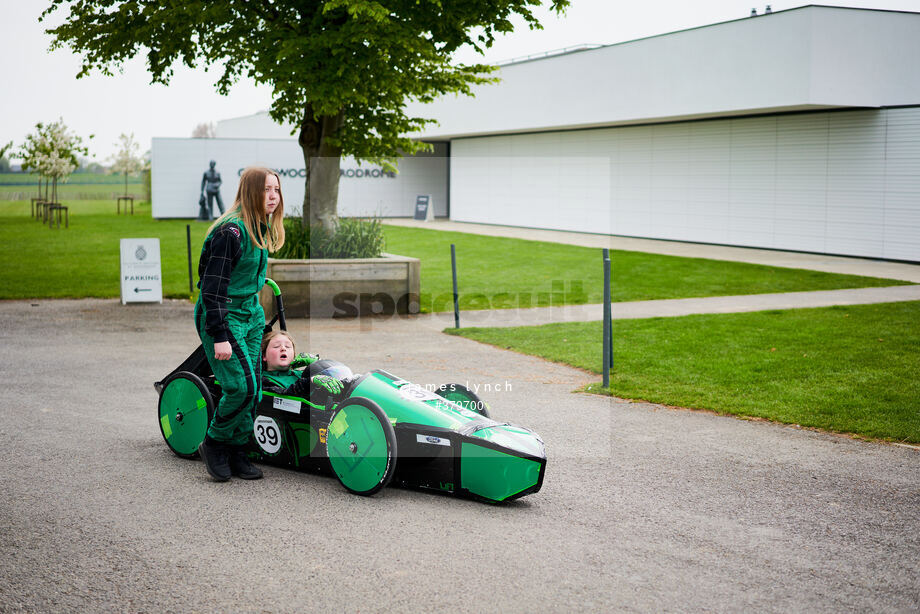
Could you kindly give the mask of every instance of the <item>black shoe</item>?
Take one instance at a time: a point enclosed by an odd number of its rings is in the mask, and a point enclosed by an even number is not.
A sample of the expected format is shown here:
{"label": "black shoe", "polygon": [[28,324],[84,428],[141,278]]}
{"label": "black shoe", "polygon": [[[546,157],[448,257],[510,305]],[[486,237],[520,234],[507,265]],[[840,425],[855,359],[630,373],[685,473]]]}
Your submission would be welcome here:
{"label": "black shoe", "polygon": [[245,453],[241,448],[237,448],[230,451],[229,464],[232,474],[242,479],[252,480],[262,478],[263,474],[262,470],[252,464]]}
{"label": "black shoe", "polygon": [[230,479],[231,475],[231,470],[228,461],[229,455],[229,451],[225,445],[206,436],[204,441],[200,445],[198,449],[199,453],[206,466],[207,471],[214,480],[222,482]]}

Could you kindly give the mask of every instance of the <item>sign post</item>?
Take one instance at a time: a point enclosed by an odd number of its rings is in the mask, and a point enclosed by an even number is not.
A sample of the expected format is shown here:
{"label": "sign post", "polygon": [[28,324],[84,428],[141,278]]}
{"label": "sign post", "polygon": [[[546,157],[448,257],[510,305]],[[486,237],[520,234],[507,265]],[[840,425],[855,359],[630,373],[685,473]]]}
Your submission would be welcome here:
{"label": "sign post", "polygon": [[430,195],[417,195],[416,199],[414,219],[424,221],[433,221],[434,217],[433,208]]}
{"label": "sign post", "polygon": [[137,302],[155,302],[162,303],[162,285],[159,238],[133,239],[120,239],[121,283],[121,296],[122,304]]}

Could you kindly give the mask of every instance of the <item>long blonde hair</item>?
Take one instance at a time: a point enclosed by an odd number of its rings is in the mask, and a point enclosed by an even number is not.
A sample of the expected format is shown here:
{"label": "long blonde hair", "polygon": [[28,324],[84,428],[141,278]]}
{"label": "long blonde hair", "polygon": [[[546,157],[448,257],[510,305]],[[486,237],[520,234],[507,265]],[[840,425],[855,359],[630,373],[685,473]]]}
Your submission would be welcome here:
{"label": "long blonde hair", "polygon": [[[255,166],[244,169],[240,177],[238,190],[234,201],[227,211],[216,220],[208,230],[208,234],[229,219],[237,217],[241,219],[255,247],[275,252],[283,246],[285,239],[285,234],[283,222],[284,212],[283,197],[280,192],[280,178],[276,172],[268,168]],[[279,204],[270,216],[265,213],[265,181],[269,174],[274,175],[279,183]],[[268,229],[265,235],[262,231],[263,225]]]}

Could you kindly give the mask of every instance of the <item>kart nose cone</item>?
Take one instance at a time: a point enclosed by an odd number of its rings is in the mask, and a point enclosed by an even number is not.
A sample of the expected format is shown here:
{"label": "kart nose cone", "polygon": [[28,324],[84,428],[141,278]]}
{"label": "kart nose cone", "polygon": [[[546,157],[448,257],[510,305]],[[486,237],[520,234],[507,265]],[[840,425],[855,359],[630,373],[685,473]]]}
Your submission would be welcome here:
{"label": "kart nose cone", "polygon": [[542,440],[534,432],[524,428],[511,425],[498,425],[478,430],[471,435],[474,437],[481,438],[506,448],[510,451],[545,459],[545,446]]}
{"label": "kart nose cone", "polygon": [[[507,425],[500,425],[478,431],[461,444],[461,486],[474,494],[498,501],[514,498],[538,491],[542,483],[546,462],[544,443],[536,434],[526,429]],[[476,439],[484,441],[481,446]]]}

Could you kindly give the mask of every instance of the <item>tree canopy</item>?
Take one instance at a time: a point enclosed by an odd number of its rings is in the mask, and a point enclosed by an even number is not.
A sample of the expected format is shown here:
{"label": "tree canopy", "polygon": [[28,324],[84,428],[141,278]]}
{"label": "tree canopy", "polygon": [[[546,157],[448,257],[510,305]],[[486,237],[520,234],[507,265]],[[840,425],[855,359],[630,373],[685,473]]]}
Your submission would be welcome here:
{"label": "tree canopy", "polygon": [[67,45],[84,57],[80,77],[95,68],[107,74],[127,59],[144,53],[153,82],[168,83],[177,62],[193,67],[199,64],[223,67],[215,86],[222,95],[243,75],[274,88],[270,114],[275,121],[299,126],[298,140],[304,151],[310,189],[311,157],[335,157],[335,193],[338,179],[338,158],[343,154],[375,163],[426,147],[406,135],[432,122],[428,118],[408,116],[405,107],[410,100],[428,102],[445,93],[469,94],[471,85],[488,81],[492,67],[482,64],[452,64],[452,54],[466,43],[480,52],[491,45],[496,35],[513,31],[512,19],[518,14],[531,29],[541,27],[532,10],[544,3],[561,13],[571,0],[290,0],[247,1],[241,0],[192,0],[181,2],[154,0],[54,0],[41,19],[66,6],[70,11],[63,24],[47,31],[54,35],[54,46]]}

